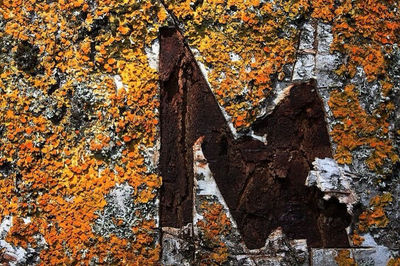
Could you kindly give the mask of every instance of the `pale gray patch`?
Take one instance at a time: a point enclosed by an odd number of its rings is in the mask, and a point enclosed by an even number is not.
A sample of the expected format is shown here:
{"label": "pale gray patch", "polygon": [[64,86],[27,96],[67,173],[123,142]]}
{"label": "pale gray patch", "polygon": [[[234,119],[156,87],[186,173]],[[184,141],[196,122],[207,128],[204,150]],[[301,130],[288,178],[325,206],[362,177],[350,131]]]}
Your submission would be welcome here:
{"label": "pale gray patch", "polygon": [[159,63],[159,53],[160,47],[158,39],[157,39],[152,42],[151,47],[145,47],[145,51],[148,61],[150,67],[158,71]]}
{"label": "pale gray patch", "polygon": [[241,59],[240,55],[237,54],[233,52],[230,52],[229,55],[232,62],[236,62],[241,60]]}
{"label": "pale gray patch", "polygon": [[319,22],[317,26],[317,35],[318,49],[318,53],[329,53],[330,51],[330,46],[333,40],[332,27],[331,25],[324,23]]}
{"label": "pale gray patch", "polygon": [[153,147],[147,147],[143,145],[140,147],[140,151],[144,158],[144,162],[147,169],[147,174],[153,173],[157,173],[158,169],[159,158],[160,154],[159,155],[160,145],[160,141],[158,138],[155,143]]}
{"label": "pale gray patch", "polygon": [[340,203],[346,204],[348,213],[352,215],[353,213],[353,205],[358,202],[358,197],[353,187],[353,179],[357,176],[352,173],[347,165],[339,166],[335,160],[330,158],[326,158],[322,159],[316,158],[313,164],[314,169],[310,171],[307,177],[305,184],[307,186],[315,186],[324,193],[324,199],[329,200],[332,196],[338,199]]}
{"label": "pale gray patch", "polygon": [[[109,193],[106,197],[107,204],[101,212],[97,212],[99,217],[95,220],[92,228],[95,233],[105,237],[110,237],[111,235],[115,235],[120,238],[131,238],[135,239],[135,236],[132,230],[132,227],[137,226],[144,220],[156,220],[158,217],[158,206],[155,199],[147,203],[136,203],[134,196],[134,188],[126,183],[122,184],[117,184]],[[120,224],[116,224],[116,221],[121,221]]]}
{"label": "pale gray patch", "polygon": [[342,57],[338,52],[333,54],[317,54],[316,59],[316,78],[318,87],[339,87],[343,86],[343,80],[334,72],[342,63]]}
{"label": "pale gray patch", "polygon": [[188,224],[180,229],[167,227],[162,228],[162,249],[161,260],[162,264],[167,266],[172,265],[182,265],[186,266],[193,265],[194,255],[194,246],[193,239],[192,224]]}
{"label": "pale gray patch", "polygon": [[1,222],[0,227],[0,239],[3,240],[7,235],[12,226],[12,216],[5,216]]}
{"label": "pale gray patch", "polygon": [[374,110],[378,108],[381,103],[386,102],[381,92],[381,86],[379,81],[368,82],[364,71],[361,66],[357,67],[357,71],[354,77],[350,81],[350,83],[355,85],[359,93],[359,97],[358,97],[360,104],[365,111],[370,114],[373,114]]}
{"label": "pale gray patch", "polygon": [[315,248],[311,249],[311,265],[338,266],[335,259],[339,254],[340,250],[349,250],[350,257],[353,258],[357,265],[374,266],[386,265],[390,258],[390,254],[387,248],[380,246],[382,247],[357,248],[341,249],[337,249],[331,248],[321,249]]}
{"label": "pale gray patch", "polygon": [[292,81],[307,81],[315,77],[314,68],[315,70],[315,56],[312,54],[299,54],[297,58],[294,68]]}
{"label": "pale gray patch", "polygon": [[307,22],[302,26],[301,31],[299,48],[297,49],[301,50],[305,50],[310,49],[308,50],[314,49],[315,33],[315,29],[312,24],[311,22]]}

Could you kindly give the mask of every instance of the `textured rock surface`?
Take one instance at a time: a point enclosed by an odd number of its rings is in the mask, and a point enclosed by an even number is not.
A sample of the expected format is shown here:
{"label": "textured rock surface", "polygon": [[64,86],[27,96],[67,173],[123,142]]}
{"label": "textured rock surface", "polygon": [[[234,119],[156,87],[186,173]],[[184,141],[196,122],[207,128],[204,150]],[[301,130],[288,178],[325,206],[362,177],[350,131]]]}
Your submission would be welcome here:
{"label": "textured rock surface", "polygon": [[[73,0],[67,1],[3,0],[0,4],[0,263],[16,265],[35,264],[47,265],[104,264],[194,264],[198,262],[223,264],[260,265],[300,264],[311,253],[311,260],[303,263],[346,265],[395,265],[399,264],[400,236],[399,180],[400,110],[400,8],[397,0],[271,0],[164,0]],[[304,214],[288,215],[280,222],[266,220],[284,213],[283,199],[303,205],[311,200],[311,216],[318,214],[317,224],[347,227],[350,248],[313,249],[297,238],[305,228],[292,233],[286,218],[296,220]],[[202,184],[202,192],[194,193],[196,176],[193,171],[193,144],[202,135],[206,136],[202,148],[211,179]],[[312,100],[317,95],[323,102],[315,109],[326,113],[314,117],[315,121],[292,115],[283,107],[301,103],[303,92]],[[161,39],[159,29],[163,26],[179,27],[184,44],[177,42],[160,54]],[[162,86],[176,91],[172,104],[164,110]],[[301,141],[301,131],[318,142],[319,130],[326,145],[310,148],[309,141]],[[180,93],[192,86],[205,98],[184,100]],[[291,180],[298,182],[299,193],[294,197],[291,185],[274,186]],[[238,254],[254,238],[254,247],[268,246]],[[292,121],[280,123],[279,118],[265,129],[261,125],[282,116]],[[169,133],[172,140],[166,147],[159,130]],[[287,154],[285,145],[305,152]],[[277,206],[266,214],[266,199]],[[169,151],[171,161],[182,165],[162,163]],[[201,213],[203,218],[193,223],[193,212]],[[202,114],[187,121],[180,119],[193,113]],[[304,183],[306,176],[316,186],[307,188]],[[264,156],[267,165],[254,163]],[[313,225],[305,238],[312,240]],[[308,126],[299,128],[300,121],[306,121]],[[187,124],[194,128],[175,129]],[[306,106],[298,114],[308,114]],[[320,159],[313,158],[314,148]],[[212,103],[206,111],[202,105]],[[291,135],[286,142],[278,140]],[[226,235],[236,229],[232,237]]]}

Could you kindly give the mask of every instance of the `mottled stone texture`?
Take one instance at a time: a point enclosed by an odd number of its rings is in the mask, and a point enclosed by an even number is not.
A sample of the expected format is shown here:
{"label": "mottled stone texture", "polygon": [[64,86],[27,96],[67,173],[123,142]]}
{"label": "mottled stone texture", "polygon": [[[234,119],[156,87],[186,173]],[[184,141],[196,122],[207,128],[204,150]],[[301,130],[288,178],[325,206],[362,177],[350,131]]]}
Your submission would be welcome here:
{"label": "mottled stone texture", "polygon": [[316,157],[322,158],[331,156],[331,149],[325,121],[322,103],[318,96],[313,82],[297,84],[290,90],[290,94],[280,103],[270,115],[256,122],[252,127],[255,135],[266,135],[267,145],[261,141],[245,136],[235,140],[213,95],[188,49],[184,46],[181,35],[173,28],[165,28],[161,30],[160,57],[161,89],[161,175],[165,178],[161,198],[161,226],[180,227],[191,221],[193,174],[193,154],[191,148],[197,138],[204,136],[202,148],[218,186],[236,222],[246,244],[250,248],[260,248],[273,230],[280,226],[291,239],[305,238],[312,247],[343,247],[348,246],[347,236],[344,229],[350,222],[345,206],[334,200],[322,201],[320,191],[305,186],[305,180],[313,162]]}

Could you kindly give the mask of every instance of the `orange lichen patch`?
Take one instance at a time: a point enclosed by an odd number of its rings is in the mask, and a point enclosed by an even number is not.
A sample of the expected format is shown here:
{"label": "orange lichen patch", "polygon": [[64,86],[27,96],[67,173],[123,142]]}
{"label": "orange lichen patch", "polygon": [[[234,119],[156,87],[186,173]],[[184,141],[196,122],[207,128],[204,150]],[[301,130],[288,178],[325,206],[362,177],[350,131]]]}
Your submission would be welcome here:
{"label": "orange lichen patch", "polygon": [[342,164],[349,164],[353,161],[351,151],[361,146],[369,146],[372,150],[370,158],[366,162],[370,169],[377,169],[383,165],[386,161],[395,162],[399,159],[393,148],[388,135],[388,131],[389,124],[386,122],[388,115],[387,113],[378,113],[370,115],[361,107],[358,98],[354,85],[347,85],[343,91],[336,90],[332,92],[329,101],[329,105],[335,118],[342,123],[336,124],[331,132],[332,139],[338,146],[335,155],[335,159]]}
{"label": "orange lichen patch", "polygon": [[359,216],[360,222],[359,226],[360,230],[361,230],[367,227],[375,226],[376,227],[386,227],[389,222],[389,221],[385,213],[384,208],[386,206],[391,202],[392,202],[392,196],[390,193],[386,193],[381,196],[377,196],[373,197],[370,201],[371,211],[364,212]]}
{"label": "orange lichen patch", "polygon": [[317,0],[312,2],[314,10],[312,14],[313,17],[321,19],[325,21],[330,21],[335,17],[334,10],[334,5],[335,1],[333,0]]}
{"label": "orange lichen patch", "polygon": [[197,222],[197,226],[199,227],[200,231],[200,238],[207,243],[207,247],[212,248],[212,251],[205,253],[199,253],[199,259],[200,265],[220,265],[227,261],[228,255],[228,249],[222,238],[224,236],[230,233],[231,229],[231,223],[229,219],[223,209],[222,205],[218,203],[212,203],[205,201],[200,205],[199,210],[203,214],[204,219]]}
{"label": "orange lichen patch", "polygon": [[381,196],[377,196],[373,197],[370,201],[370,205],[374,207],[379,206],[386,206],[391,203],[393,199],[391,194],[389,193],[385,193]]}
{"label": "orange lichen patch", "polygon": [[[132,198],[139,204],[153,204],[162,180],[157,174],[148,172],[142,152],[143,147],[152,146],[157,138],[158,78],[155,70],[149,67],[145,50],[157,37],[159,27],[166,19],[158,2],[152,0],[144,1],[87,1],[81,0],[44,2],[32,0],[13,1],[2,1],[0,5],[0,17],[5,26],[4,31],[0,33],[0,40],[7,39],[10,46],[9,61],[0,60],[0,133],[0,221],[7,215],[13,216],[13,226],[7,236],[7,241],[13,245],[37,247],[37,236],[42,236],[48,245],[40,254],[41,265],[87,264],[91,261],[109,264],[155,264],[158,259],[159,248],[157,244],[155,217],[140,210],[136,215],[142,219],[132,228],[133,238],[119,238],[112,234],[106,238],[93,232],[92,226],[107,203],[105,197],[116,184],[127,183],[133,188]],[[116,89],[113,75],[121,75],[126,91]],[[128,27],[129,31],[119,32],[119,26]],[[21,217],[29,217],[31,221],[25,224]]]}
{"label": "orange lichen patch", "polygon": [[363,242],[363,238],[359,236],[359,233],[363,233],[367,232],[371,228],[381,228],[386,227],[389,222],[389,220],[386,215],[384,210],[385,206],[386,206],[392,202],[392,195],[389,193],[384,193],[383,195],[379,195],[374,197],[370,200],[370,209],[365,211],[360,214],[357,228],[354,233],[353,238],[353,242],[355,245],[359,245]]}
{"label": "orange lichen patch", "polygon": [[400,258],[392,258],[388,261],[387,266],[400,266]]}
{"label": "orange lichen patch", "polygon": [[184,34],[188,39],[190,46],[198,50],[201,56],[199,60],[208,68],[208,79],[220,105],[224,107],[231,117],[235,126],[240,129],[248,126],[260,112],[260,104],[270,91],[276,80],[275,74],[283,72],[283,65],[294,63],[299,30],[289,25],[308,12],[310,5],[306,0],[262,2],[258,1],[208,1],[172,0],[167,2],[168,7],[185,26]]}
{"label": "orange lichen patch", "polygon": [[387,1],[367,0],[358,0],[354,1],[349,0],[332,3],[335,1],[313,1],[313,6],[314,10],[312,16],[332,22],[334,38],[331,50],[340,52],[349,56],[346,64],[342,66],[339,73],[342,74],[352,76],[356,73],[356,66],[362,66],[366,74],[368,81],[372,81],[378,78],[386,75],[386,61],[383,55],[391,52],[392,44],[399,42],[400,20],[400,12],[398,8],[394,8],[398,3],[392,0]]}
{"label": "orange lichen patch", "polygon": [[[333,40],[331,47],[332,52],[336,51],[348,56],[346,63],[339,67],[335,73],[348,78],[355,75],[359,66],[363,68],[368,82],[379,80],[382,86],[382,94],[386,96],[390,95],[393,85],[387,73],[388,63],[385,54],[390,54],[394,44],[399,42],[400,22],[400,12],[398,8],[393,8],[397,1],[380,1],[372,0],[364,1],[358,0],[354,1],[346,0],[341,2],[325,1],[313,1],[313,17],[320,18],[332,24]],[[393,149],[389,136],[389,126],[387,122],[390,115],[394,109],[393,103],[387,102],[382,103],[372,115],[368,115],[359,105],[357,98],[357,89],[350,85],[345,88],[344,92],[335,91],[331,94],[330,105],[336,118],[342,122],[334,127],[332,134],[334,141],[338,143],[335,158],[341,163],[349,164],[352,160],[351,151],[362,146],[369,146],[373,151],[366,163],[371,170],[379,170],[385,162],[395,163],[398,158]],[[326,9],[330,5],[330,12]]]}
{"label": "orange lichen patch", "polygon": [[350,250],[340,250],[339,249],[338,254],[335,258],[335,260],[338,265],[339,266],[356,266],[357,264],[355,260],[350,255]]}
{"label": "orange lichen patch", "polygon": [[21,246],[19,247],[27,248],[28,246],[32,248],[36,248],[36,242],[34,238],[34,235],[39,231],[38,224],[28,223],[30,222],[26,223],[20,218],[17,218],[13,219],[13,226],[11,230],[10,230],[6,239],[10,243],[11,243],[16,246]]}
{"label": "orange lichen patch", "polygon": [[351,238],[352,238],[353,245],[358,246],[359,246],[363,243],[365,239],[356,232],[354,232],[354,233]]}

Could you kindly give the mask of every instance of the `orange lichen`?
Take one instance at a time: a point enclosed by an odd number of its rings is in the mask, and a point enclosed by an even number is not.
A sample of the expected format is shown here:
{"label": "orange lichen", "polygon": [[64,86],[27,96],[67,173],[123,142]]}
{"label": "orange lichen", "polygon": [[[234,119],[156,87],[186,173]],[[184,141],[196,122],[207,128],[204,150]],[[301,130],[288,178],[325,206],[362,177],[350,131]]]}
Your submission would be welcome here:
{"label": "orange lichen", "polygon": [[387,266],[400,266],[400,259],[399,257],[397,258],[392,258],[388,261]]}
{"label": "orange lichen", "polygon": [[370,157],[366,162],[370,169],[376,169],[380,167],[387,161],[394,163],[399,159],[392,146],[391,140],[388,138],[389,131],[388,129],[389,125],[386,121],[388,114],[378,114],[369,115],[360,105],[357,93],[354,85],[347,85],[343,91],[336,90],[332,92],[329,102],[333,115],[340,123],[336,124],[331,132],[332,140],[338,144],[335,155],[335,159],[342,164],[349,164],[353,161],[351,151],[362,146],[369,146],[372,150]]}
{"label": "orange lichen", "polygon": [[207,247],[213,249],[209,252],[199,253],[198,258],[200,265],[220,265],[227,261],[228,255],[228,249],[226,245],[222,239],[222,237],[230,233],[231,229],[231,223],[229,219],[223,209],[222,205],[218,203],[212,203],[205,201],[201,203],[199,210],[205,218],[197,222],[197,226],[199,227],[200,231],[200,238],[206,243]]}
{"label": "orange lichen", "polygon": [[[395,1],[378,1],[374,0],[364,1],[354,1],[346,0],[336,4],[332,10],[335,15],[332,29],[334,38],[331,47],[331,51],[337,51],[349,56],[347,63],[343,65],[337,70],[338,74],[347,77],[354,77],[358,66],[362,66],[369,82],[380,79],[382,87],[382,93],[387,97],[393,86],[386,72],[387,64],[384,54],[390,53],[392,49],[391,44],[398,43],[400,24],[399,10],[391,8]],[[396,162],[399,158],[394,152],[388,133],[389,133],[387,120],[394,107],[392,103],[386,102],[381,104],[374,114],[369,115],[359,106],[356,89],[353,85],[348,85],[343,92],[335,91],[331,94],[330,106],[333,110],[334,116],[342,122],[333,129],[332,136],[338,146],[335,157],[340,163],[351,163],[352,159],[351,151],[363,145],[367,145],[373,149],[371,156],[367,161],[368,167],[373,170],[379,169],[386,161]],[[314,14],[317,18],[324,10],[326,1],[314,1]],[[329,16],[323,19],[331,20]]]}
{"label": "orange lichen", "polygon": [[11,230],[10,230],[6,239],[6,241],[8,241],[14,245],[26,248],[28,247],[28,245],[33,248],[36,248],[36,242],[34,238],[34,235],[39,231],[38,224],[29,223],[29,222],[25,223],[22,218],[16,218],[13,222],[13,226]]}
{"label": "orange lichen", "polygon": [[[208,79],[216,95],[218,101],[232,118],[233,124],[240,129],[248,126],[259,113],[261,103],[269,93],[276,80],[272,77],[277,73],[283,73],[283,65],[294,63],[299,30],[289,24],[308,12],[310,6],[309,2],[304,0],[288,1],[277,1],[260,3],[260,1],[217,1],[207,0],[202,2],[179,0],[167,1],[168,7],[185,26],[185,34],[191,46],[199,51],[202,57],[197,58],[208,68]],[[284,37],[277,37],[285,32]]]}
{"label": "orange lichen", "polygon": [[[160,176],[148,172],[141,149],[153,145],[157,135],[157,72],[149,66],[145,50],[157,38],[158,28],[164,21],[159,18],[161,7],[156,1],[87,1],[81,0],[44,2],[32,0],[2,1],[0,5],[0,17],[5,26],[0,38],[10,40],[10,60],[6,62],[0,60],[0,109],[0,126],[4,126],[4,134],[0,134],[0,164],[9,170],[0,173],[0,221],[8,215],[13,216],[13,225],[6,238],[9,243],[23,247],[37,247],[37,236],[42,236],[48,245],[40,254],[41,265],[88,264],[91,260],[103,263],[124,265],[139,264],[155,264],[159,257],[159,247],[156,243],[156,225],[153,217],[139,210],[137,215],[143,218],[132,229],[135,238],[103,237],[93,232],[92,226],[99,213],[107,204],[105,197],[115,185],[127,182],[134,190],[132,197],[137,203],[144,204],[154,201],[161,183]],[[31,55],[31,62],[20,62],[16,54],[30,51],[21,47],[37,48],[38,53]],[[125,91],[116,89],[114,74],[122,77]],[[118,161],[111,158],[111,152],[118,153]],[[21,217],[29,217],[30,221],[25,224]],[[117,30],[122,27],[135,30]]]}
{"label": "orange lichen", "polygon": [[377,196],[373,197],[370,201],[370,205],[372,209],[370,211],[364,212],[361,214],[359,218],[360,222],[359,227],[361,231],[365,230],[367,228],[372,226],[379,227],[386,227],[389,222],[389,221],[385,213],[384,208],[386,206],[392,202],[392,195],[389,193],[385,193],[381,196]]}
{"label": "orange lichen", "polygon": [[312,15],[313,17],[321,19],[325,21],[333,21],[331,20],[335,17],[334,10],[334,5],[335,1],[333,0],[314,0],[316,1],[312,1],[313,7],[314,9]]}
{"label": "orange lichen", "polygon": [[335,258],[335,260],[338,265],[339,266],[357,266],[357,264],[355,260],[350,255],[350,250],[345,249],[343,250],[339,250],[337,255]]}
{"label": "orange lichen", "polygon": [[[393,8],[397,1],[357,0],[347,0],[334,3],[329,13],[326,9],[327,1],[314,1],[314,9],[313,16],[329,21],[332,25],[333,39],[331,46],[331,51],[339,52],[349,57],[335,72],[346,78],[352,78],[357,72],[357,67],[361,66],[368,82],[379,80],[382,87],[382,95],[389,96],[393,85],[387,72],[388,62],[385,56],[393,51],[393,44],[399,43],[400,19],[400,12],[398,8]],[[343,122],[335,127],[332,136],[338,144],[335,157],[340,163],[351,163],[352,159],[351,151],[362,146],[369,146],[373,151],[366,163],[371,170],[380,170],[385,162],[393,163],[398,161],[398,156],[394,151],[389,135],[389,125],[387,121],[394,108],[393,103],[385,101],[376,109],[372,115],[368,115],[359,105],[357,98],[357,88],[349,84],[343,93],[335,91],[331,94],[330,104],[336,118]]]}
{"label": "orange lichen", "polygon": [[353,235],[353,242],[355,245],[359,245],[363,242],[363,238],[358,234],[367,232],[371,228],[382,228],[386,227],[389,222],[389,220],[386,215],[384,208],[392,202],[392,195],[389,193],[385,193],[374,197],[370,200],[370,208],[361,213],[359,217],[359,221],[356,229]]}
{"label": "orange lichen", "polygon": [[362,66],[366,74],[368,81],[376,80],[380,76],[386,76],[386,61],[383,54],[391,52],[391,45],[399,42],[400,18],[400,14],[398,9],[392,7],[398,3],[392,0],[386,1],[366,0],[346,0],[334,3],[334,1],[313,1],[313,16],[317,18],[321,18],[332,22],[334,38],[331,49],[333,51],[338,51],[349,56],[347,62],[341,69],[341,74],[352,76],[356,73],[356,66]]}
{"label": "orange lichen", "polygon": [[353,236],[352,234],[352,239],[353,245],[358,246],[359,246],[363,243],[365,239],[356,232],[354,232]]}

